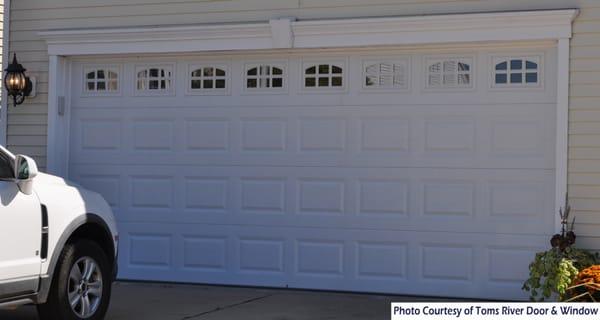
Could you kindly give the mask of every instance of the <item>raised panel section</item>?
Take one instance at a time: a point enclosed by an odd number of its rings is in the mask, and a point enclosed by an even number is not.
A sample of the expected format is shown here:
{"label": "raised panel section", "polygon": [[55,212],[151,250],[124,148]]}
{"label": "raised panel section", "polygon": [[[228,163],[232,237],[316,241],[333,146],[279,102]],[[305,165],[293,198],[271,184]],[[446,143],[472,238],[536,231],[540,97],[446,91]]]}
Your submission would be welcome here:
{"label": "raised panel section", "polygon": [[147,176],[136,176],[131,178],[131,203],[133,208],[159,208],[161,209],[173,207],[173,180],[169,177]]}
{"label": "raised panel section", "polygon": [[522,284],[528,277],[528,267],[537,250],[517,248],[491,248],[489,251],[489,281],[508,282],[512,282]]}
{"label": "raised panel section", "polygon": [[240,242],[240,269],[243,273],[245,271],[254,272],[283,272],[283,240],[277,240],[247,239],[242,239]]}
{"label": "raised panel section", "polygon": [[250,120],[243,120],[242,129],[242,149],[248,151],[284,151],[286,148],[286,124],[284,120],[276,119],[254,119]]}
{"label": "raised panel section", "polygon": [[362,120],[362,149],[368,151],[399,151],[406,152],[409,148],[409,126],[408,121],[400,119],[374,118],[367,118]]}
{"label": "raised panel section", "polygon": [[388,243],[366,242],[359,242],[357,248],[357,260],[358,276],[362,278],[377,278],[393,280],[402,279],[406,278],[407,266],[407,244],[403,243]]}
{"label": "raised panel section", "polygon": [[425,122],[425,150],[433,152],[464,152],[473,151],[475,144],[475,125],[473,121],[469,119],[446,119],[441,118],[437,119],[430,119]]}
{"label": "raised panel section", "polygon": [[342,214],[344,210],[344,203],[345,189],[343,181],[333,180],[312,180],[301,180],[299,183],[299,213],[302,213]]}
{"label": "raised panel section", "polygon": [[122,140],[121,129],[121,125],[120,121],[114,120],[93,120],[81,120],[81,148],[84,150],[103,150],[118,149],[121,145]]}
{"label": "raised panel section", "polygon": [[426,245],[422,247],[422,274],[424,279],[453,280],[468,280],[472,278],[473,266],[473,249],[469,247],[457,246],[435,245]]}
{"label": "raised panel section", "polygon": [[285,185],[285,180],[281,179],[272,179],[262,178],[258,179],[246,178],[241,181],[241,207],[242,211],[257,213],[283,213],[285,206],[285,194],[286,190]]}
{"label": "raised panel section", "polygon": [[342,151],[345,149],[346,131],[346,122],[344,119],[332,118],[306,118],[300,120],[300,151]]}
{"label": "raised panel section", "polygon": [[187,141],[186,146],[188,150],[209,151],[225,151],[229,149],[229,122],[225,119],[205,119],[201,120],[189,120],[186,124],[186,137]]}
{"label": "raised panel section", "polygon": [[212,178],[192,177],[185,180],[185,207],[191,209],[218,210],[224,211],[227,207],[228,193],[228,180],[224,178]]}
{"label": "raised panel section", "polygon": [[226,238],[201,237],[195,236],[185,236],[183,240],[183,264],[185,268],[198,269],[210,271],[225,271],[226,267],[227,245]]}
{"label": "raised panel section", "polygon": [[129,234],[129,250],[130,254],[129,261],[129,266],[167,268],[170,266],[171,256],[171,237],[167,235],[135,234]]}
{"label": "raised panel section", "polygon": [[119,176],[107,175],[84,175],[80,176],[78,181],[81,185],[90,190],[100,193],[109,204],[110,206],[115,207],[119,206],[121,193],[120,188]]}
{"label": "raised panel section", "polygon": [[399,214],[403,215],[408,213],[408,199],[409,189],[407,181],[385,180],[366,180],[364,181],[360,181],[359,195],[360,203],[360,213],[365,214]]}
{"label": "raised panel section", "polygon": [[544,212],[544,186],[538,183],[518,182],[511,182],[501,183],[497,182],[490,185],[491,213],[494,216],[527,217],[538,216]]}
{"label": "raised panel section", "polygon": [[467,182],[441,181],[433,181],[424,183],[424,191],[423,195],[424,205],[424,214],[429,215],[460,215],[469,216],[473,214],[475,197],[475,187],[473,183]]}
{"label": "raised panel section", "polygon": [[524,121],[515,120],[511,121],[508,120],[504,121],[496,121],[492,123],[492,141],[491,146],[493,154],[514,156],[517,155],[538,155],[543,153],[544,141],[544,131],[541,121]]}
{"label": "raised panel section", "polygon": [[151,150],[166,151],[172,149],[175,141],[174,138],[174,131],[172,122],[168,121],[135,121],[133,125],[133,147],[138,150]]}
{"label": "raised panel section", "polygon": [[343,249],[344,247],[342,242],[316,241],[298,241],[297,246],[297,273],[321,276],[341,276],[343,271]]}

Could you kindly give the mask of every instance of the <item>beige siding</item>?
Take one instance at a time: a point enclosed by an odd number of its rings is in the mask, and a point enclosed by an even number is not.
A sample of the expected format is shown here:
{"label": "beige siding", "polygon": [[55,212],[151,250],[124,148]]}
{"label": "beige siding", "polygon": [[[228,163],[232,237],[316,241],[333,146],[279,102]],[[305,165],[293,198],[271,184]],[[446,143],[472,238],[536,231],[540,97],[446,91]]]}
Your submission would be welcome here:
{"label": "beige siding", "polygon": [[581,240],[585,246],[596,249],[600,249],[600,90],[600,26],[600,1],[587,3],[583,8],[580,15],[574,25],[574,36],[572,40],[571,59],[571,85],[569,144],[569,193],[572,206],[577,218],[577,233],[585,237]]}
{"label": "beige siding", "polygon": [[22,62],[38,79],[38,96],[19,108],[9,108],[7,145],[15,151],[30,154],[38,160],[41,167],[45,168],[48,71],[48,60],[45,43],[38,38],[37,32],[42,30],[68,28],[184,24],[251,21],[264,21],[274,17],[293,16],[303,19],[449,13],[567,8],[577,7],[581,9],[581,16],[575,21],[572,45],[571,78],[569,191],[573,207],[578,217],[578,233],[583,236],[581,242],[588,247],[600,250],[600,1],[596,0],[423,0],[189,0],[51,0],[15,0],[11,2],[10,33],[10,52],[17,52]]}

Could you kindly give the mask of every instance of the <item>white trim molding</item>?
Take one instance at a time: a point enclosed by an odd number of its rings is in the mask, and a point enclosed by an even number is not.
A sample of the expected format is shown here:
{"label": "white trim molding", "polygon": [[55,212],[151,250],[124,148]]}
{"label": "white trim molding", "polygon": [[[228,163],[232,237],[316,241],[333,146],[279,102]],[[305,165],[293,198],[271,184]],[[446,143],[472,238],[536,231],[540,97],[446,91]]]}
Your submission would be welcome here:
{"label": "white trim molding", "polygon": [[68,175],[69,132],[70,118],[64,115],[68,113],[70,99],[65,98],[70,96],[71,80],[69,76],[70,72],[70,63],[67,58],[50,54],[49,61],[48,107],[47,156],[47,172],[65,177],[69,176]]}
{"label": "white trim molding", "polygon": [[570,38],[560,38],[557,44],[558,61],[557,78],[557,100],[556,145],[556,168],[555,175],[556,179],[555,190],[555,228],[557,232],[561,229],[561,221],[558,213],[560,209],[564,207],[568,188],[568,149],[569,103],[570,61]]}
{"label": "white trim molding", "polygon": [[47,41],[49,55],[123,54],[136,53],[175,53],[207,51],[276,49],[281,48],[297,48],[350,47],[354,46],[434,44],[491,41],[552,40],[571,37],[573,20],[578,14],[578,9],[552,10],[462,14],[402,17],[316,20],[296,21],[292,18],[276,19],[262,23],[149,27],[81,29],[54,30],[39,32],[40,37]]}

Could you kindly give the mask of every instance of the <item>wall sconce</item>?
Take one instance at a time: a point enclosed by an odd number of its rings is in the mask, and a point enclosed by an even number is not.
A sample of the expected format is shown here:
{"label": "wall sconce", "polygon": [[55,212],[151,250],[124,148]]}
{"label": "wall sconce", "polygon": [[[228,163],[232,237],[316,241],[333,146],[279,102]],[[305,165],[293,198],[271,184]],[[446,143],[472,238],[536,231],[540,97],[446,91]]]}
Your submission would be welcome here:
{"label": "wall sconce", "polygon": [[35,78],[31,79],[25,75],[26,69],[17,61],[16,54],[13,55],[13,60],[5,70],[4,84],[7,91],[7,94],[13,98],[13,104],[15,107],[23,103],[26,97],[32,97],[36,94],[33,94],[35,83]]}

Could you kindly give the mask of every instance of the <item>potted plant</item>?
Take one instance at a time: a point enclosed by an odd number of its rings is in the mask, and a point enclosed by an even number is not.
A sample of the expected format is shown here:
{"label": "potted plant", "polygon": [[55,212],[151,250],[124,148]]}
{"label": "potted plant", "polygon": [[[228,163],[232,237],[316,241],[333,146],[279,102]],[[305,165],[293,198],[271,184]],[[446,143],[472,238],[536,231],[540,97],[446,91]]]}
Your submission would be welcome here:
{"label": "potted plant", "polygon": [[564,209],[560,209],[559,213],[561,221],[561,232],[553,236],[550,241],[551,247],[549,250],[537,253],[534,260],[529,266],[529,277],[523,285],[522,289],[528,291],[532,301],[543,301],[554,296],[563,301],[570,286],[581,270],[598,262],[598,255],[589,252],[585,250],[574,247],[576,236],[574,232],[574,225],[575,219],[570,220],[570,214],[571,210],[567,196]]}

